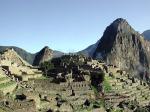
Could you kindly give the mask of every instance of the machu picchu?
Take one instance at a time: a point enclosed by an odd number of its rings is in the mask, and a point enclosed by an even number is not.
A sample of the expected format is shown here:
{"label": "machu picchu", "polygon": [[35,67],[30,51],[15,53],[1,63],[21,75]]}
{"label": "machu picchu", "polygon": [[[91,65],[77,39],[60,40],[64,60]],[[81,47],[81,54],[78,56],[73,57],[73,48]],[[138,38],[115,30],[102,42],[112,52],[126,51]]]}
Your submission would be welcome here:
{"label": "machu picchu", "polygon": [[[21,110],[24,112],[31,110],[36,112],[56,111],[65,111],[69,112],[78,111],[93,111],[91,110],[100,111],[101,109],[104,111],[112,110],[117,108],[119,110],[132,110],[129,105],[123,106],[127,103],[136,102],[136,106],[141,108],[149,105],[149,93],[150,88],[148,84],[143,80],[139,80],[138,78],[131,75],[126,71],[121,69],[114,65],[108,65],[101,60],[93,60],[92,58],[81,55],[73,54],[67,55],[61,56],[63,57],[54,58],[41,64],[38,69],[24,61],[19,61],[23,59],[18,56],[16,52],[12,49],[8,49],[1,55],[1,72],[0,83],[1,99],[0,108],[5,111],[9,110],[17,112]],[[12,57],[8,53],[12,54],[13,53],[16,55]],[[11,57],[8,58],[3,54],[7,54]],[[14,59],[16,60],[10,60],[10,58]],[[120,106],[124,103],[122,107]]]}
{"label": "machu picchu", "polygon": [[150,1],[148,0],[92,0],[0,0],[0,112],[150,112],[150,29],[150,12]]}

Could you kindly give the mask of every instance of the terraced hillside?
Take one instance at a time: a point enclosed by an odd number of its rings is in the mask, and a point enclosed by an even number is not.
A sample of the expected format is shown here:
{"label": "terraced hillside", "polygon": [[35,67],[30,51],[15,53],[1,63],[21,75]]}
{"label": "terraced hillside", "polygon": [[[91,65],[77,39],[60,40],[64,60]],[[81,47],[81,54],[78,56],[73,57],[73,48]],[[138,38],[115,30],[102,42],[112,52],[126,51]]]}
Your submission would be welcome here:
{"label": "terraced hillside", "polygon": [[3,70],[2,69],[1,67],[0,70],[0,92],[2,92],[5,96],[5,94],[13,92],[13,89],[14,91],[17,85],[17,83],[5,75]]}
{"label": "terraced hillside", "polygon": [[[27,110],[34,110],[38,112],[46,112],[50,110],[55,112],[59,110],[61,112],[90,112],[94,111],[101,112],[112,112],[116,111],[123,112],[136,112],[137,106],[144,107],[149,105],[150,93],[149,86],[143,81],[136,78],[129,74],[125,71],[113,65],[108,65],[100,60],[93,60],[92,58],[88,58],[83,56],[73,55],[67,55],[60,58],[56,58],[49,63],[45,63],[45,66],[49,65],[49,70],[45,78],[44,76],[37,78],[32,78],[28,80],[15,80],[17,79],[13,73],[14,72],[18,76],[38,74],[40,71],[31,67],[23,66],[16,66],[10,74],[9,74],[7,70],[1,68],[0,81],[0,91],[4,93],[5,97],[1,100],[0,105],[0,109],[8,112],[12,111],[8,109],[17,110],[19,112],[27,112]],[[93,82],[97,82],[98,78],[98,86],[95,86]],[[9,68],[16,65],[13,62]],[[21,71],[23,73],[24,70],[24,74],[20,74]],[[132,108],[128,108],[128,104]],[[102,87],[100,89],[95,87]],[[49,64],[53,65],[52,68]],[[8,95],[7,93],[13,93]],[[17,72],[18,68],[20,70]],[[21,110],[24,109],[24,111]]]}
{"label": "terraced hillside", "polygon": [[111,87],[111,88],[107,93],[106,91],[105,97],[105,101],[111,103],[114,107],[119,105],[121,102],[128,101],[135,101],[137,102],[139,106],[145,106],[149,105],[150,101],[150,87],[145,82],[134,77],[130,77],[130,75],[126,73],[122,73],[118,71],[118,68],[110,67],[109,69],[109,73],[106,73],[105,79],[108,81]]}
{"label": "terraced hillside", "polygon": [[15,51],[16,50],[10,49],[8,49],[3,52],[2,53],[0,56],[0,66],[6,70],[6,72],[8,72],[9,77],[14,77],[19,79],[20,80],[27,81],[28,79],[41,77],[42,75],[42,71],[39,70],[28,63],[19,56]]}
{"label": "terraced hillside", "polygon": [[[104,94],[105,95],[101,97],[104,98],[104,106],[107,111],[107,109],[108,107],[111,111],[114,110],[109,108],[118,108],[120,109],[120,105],[124,103],[126,103],[123,105],[126,105],[126,108],[123,107],[121,107],[121,110],[124,111],[130,111],[137,112],[134,110],[136,110],[138,106],[140,107],[144,107],[149,106],[150,102],[150,88],[148,84],[144,81],[137,78],[133,76],[126,71],[122,70],[119,68],[113,65],[107,65],[104,63],[100,63],[96,60],[91,61],[93,62],[87,62],[94,67],[97,67],[104,71],[105,73],[105,79],[103,83]],[[135,106],[136,108],[127,110],[127,108],[130,104],[130,107],[132,104],[133,108]],[[100,94],[101,94],[101,92],[97,93]],[[97,100],[99,100],[98,98]],[[134,105],[133,107],[133,103]]]}
{"label": "terraced hillside", "polygon": [[[27,66],[31,65],[29,64],[20,57],[14,50],[15,49],[7,49],[3,52],[2,53],[0,56],[1,60],[3,60],[12,61],[10,62],[15,63],[20,66],[23,65]],[[1,61],[1,62],[2,62],[3,61]]]}

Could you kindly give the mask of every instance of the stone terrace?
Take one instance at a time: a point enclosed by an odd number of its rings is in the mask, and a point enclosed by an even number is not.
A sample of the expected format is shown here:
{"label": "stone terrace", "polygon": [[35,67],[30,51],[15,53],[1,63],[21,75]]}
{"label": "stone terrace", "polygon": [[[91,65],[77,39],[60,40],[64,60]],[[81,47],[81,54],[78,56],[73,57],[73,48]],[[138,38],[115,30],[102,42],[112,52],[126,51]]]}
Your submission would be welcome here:
{"label": "stone terrace", "polygon": [[[122,101],[129,100],[132,101],[130,100],[135,100],[140,104],[138,105],[144,106],[148,105],[150,102],[150,87],[144,82],[139,80],[139,79],[132,77],[128,77],[128,73],[127,75],[126,73],[121,75],[120,73],[117,73],[118,69],[112,68],[114,69],[113,71],[114,77],[109,76],[109,73],[106,73],[106,77],[110,84],[112,88],[112,90],[110,92],[106,93],[105,99],[110,101],[111,102],[115,105],[119,104]],[[111,71],[112,73],[112,70]]]}
{"label": "stone terrace", "polygon": [[16,88],[17,84],[17,83],[5,75],[3,70],[2,69],[1,67],[0,70],[0,91],[4,94],[10,93]]}

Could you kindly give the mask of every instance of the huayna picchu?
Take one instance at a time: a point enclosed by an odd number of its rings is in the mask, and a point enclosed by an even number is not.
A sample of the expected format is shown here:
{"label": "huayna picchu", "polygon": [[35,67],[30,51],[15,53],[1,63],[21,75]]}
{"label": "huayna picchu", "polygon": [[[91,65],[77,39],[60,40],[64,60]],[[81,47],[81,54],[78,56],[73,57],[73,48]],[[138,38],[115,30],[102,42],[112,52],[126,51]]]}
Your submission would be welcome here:
{"label": "huayna picchu", "polygon": [[80,53],[85,54],[85,53],[86,50],[89,52],[87,54],[91,57],[95,59],[100,59],[104,60],[107,64],[111,64],[115,65],[120,68],[124,70],[129,70],[134,74],[136,75],[137,72],[139,72],[139,68],[144,68],[148,71],[149,71],[150,61],[150,51],[149,53],[150,47],[150,42],[146,39],[139,33],[133,29],[125,19],[119,18],[118,18],[106,28],[102,37],[96,44],[95,44],[91,46],[95,49],[90,49],[92,50],[92,54],[88,49],[83,50],[83,53],[81,50]]}

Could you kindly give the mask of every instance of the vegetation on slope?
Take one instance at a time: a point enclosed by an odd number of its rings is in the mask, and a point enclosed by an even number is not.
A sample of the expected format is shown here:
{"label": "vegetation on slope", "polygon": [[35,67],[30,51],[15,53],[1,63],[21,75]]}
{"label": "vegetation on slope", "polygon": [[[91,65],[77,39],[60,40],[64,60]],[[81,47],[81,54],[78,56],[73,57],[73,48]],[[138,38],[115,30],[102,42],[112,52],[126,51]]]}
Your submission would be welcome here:
{"label": "vegetation on slope", "polygon": [[16,83],[14,81],[10,81],[10,82],[0,84],[0,89],[7,87]]}
{"label": "vegetation on slope", "polygon": [[112,90],[111,85],[110,86],[109,80],[111,80],[111,78],[106,76],[105,77],[105,78],[103,82],[104,90],[106,93],[111,91]]}

